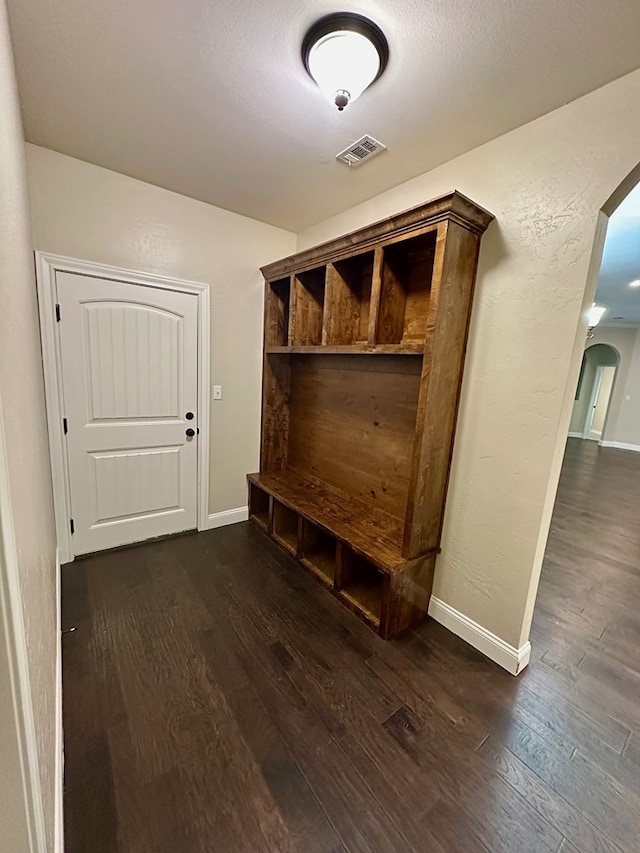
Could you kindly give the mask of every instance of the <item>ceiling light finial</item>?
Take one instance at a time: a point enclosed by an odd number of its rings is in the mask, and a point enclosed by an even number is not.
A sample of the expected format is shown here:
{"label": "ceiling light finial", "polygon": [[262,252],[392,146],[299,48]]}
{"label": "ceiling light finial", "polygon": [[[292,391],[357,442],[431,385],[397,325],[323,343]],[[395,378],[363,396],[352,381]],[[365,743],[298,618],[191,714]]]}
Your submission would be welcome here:
{"label": "ceiling light finial", "polygon": [[336,13],[325,17],[316,22],[305,35],[302,46],[302,58],[306,69],[324,94],[342,111],[350,103],[356,100],[364,90],[382,74],[387,64],[389,55],[388,43],[381,29],[369,19],[354,13]]}

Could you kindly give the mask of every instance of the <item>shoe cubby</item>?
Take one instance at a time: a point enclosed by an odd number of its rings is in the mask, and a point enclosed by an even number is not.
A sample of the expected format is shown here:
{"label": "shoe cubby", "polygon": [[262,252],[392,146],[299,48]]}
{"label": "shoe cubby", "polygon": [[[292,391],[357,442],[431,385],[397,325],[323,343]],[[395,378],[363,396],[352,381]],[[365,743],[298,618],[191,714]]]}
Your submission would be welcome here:
{"label": "shoe cubby", "polygon": [[317,268],[298,273],[293,279],[293,299],[292,304],[293,316],[291,336],[290,342],[292,346],[315,346],[323,344],[323,322],[326,286],[326,266]]}
{"label": "shoe cubby", "polygon": [[377,567],[345,545],[341,545],[339,567],[336,579],[336,587],[339,591],[339,596],[353,610],[376,628],[380,626],[385,577]]}
{"label": "shoe cubby", "polygon": [[383,252],[380,304],[376,340],[377,344],[406,344],[425,341],[427,333],[427,323],[436,245],[436,230],[385,246]]}
{"label": "shoe cubby", "polygon": [[291,284],[291,278],[287,277],[268,283],[266,295],[265,328],[265,338],[267,346],[274,347],[288,346],[289,340],[289,327]]}
{"label": "shoe cubby", "polygon": [[249,513],[250,519],[265,530],[269,532],[270,526],[270,497],[268,493],[264,491],[254,484],[250,484],[249,495]]}
{"label": "shoe cubby", "polygon": [[327,276],[327,291],[330,304],[328,315],[326,343],[330,345],[340,345],[367,344],[371,302],[374,259],[374,251],[329,264]]}
{"label": "shoe cubby", "polygon": [[333,587],[337,563],[337,540],[308,520],[303,520],[301,547],[299,557],[302,563],[324,582],[328,586]]}
{"label": "shoe cubby", "polygon": [[301,520],[299,514],[275,499],[273,504],[272,527],[272,535],[279,543],[295,556],[298,552],[299,525]]}

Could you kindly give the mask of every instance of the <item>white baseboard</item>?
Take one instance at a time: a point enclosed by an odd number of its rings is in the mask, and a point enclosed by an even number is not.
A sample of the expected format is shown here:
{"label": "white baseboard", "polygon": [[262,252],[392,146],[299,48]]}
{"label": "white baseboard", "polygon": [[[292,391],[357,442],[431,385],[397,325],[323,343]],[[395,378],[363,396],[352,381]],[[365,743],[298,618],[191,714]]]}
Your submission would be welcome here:
{"label": "white baseboard", "polygon": [[640,445],[620,442],[614,441],[600,441],[599,445],[606,448],[613,448],[637,452],[640,452]]}
{"label": "white baseboard", "polygon": [[62,628],[61,605],[61,571],[58,548],[56,551],[56,624],[57,638],[56,661],[56,691],[55,766],[55,824],[54,847],[55,853],[64,853],[63,789],[64,779],[64,748],[63,725],[62,684]]}
{"label": "white baseboard", "polygon": [[517,675],[528,665],[531,652],[531,645],[529,640],[519,649],[508,644],[503,640],[449,605],[432,595],[429,607],[429,615],[445,627],[512,674]]}
{"label": "white baseboard", "polygon": [[208,516],[208,522],[207,529],[212,529],[241,522],[248,520],[248,506],[232,509],[210,514]]}
{"label": "white baseboard", "polygon": [[569,432],[568,434],[568,438],[578,438],[582,439],[583,438],[583,434],[579,432]]}

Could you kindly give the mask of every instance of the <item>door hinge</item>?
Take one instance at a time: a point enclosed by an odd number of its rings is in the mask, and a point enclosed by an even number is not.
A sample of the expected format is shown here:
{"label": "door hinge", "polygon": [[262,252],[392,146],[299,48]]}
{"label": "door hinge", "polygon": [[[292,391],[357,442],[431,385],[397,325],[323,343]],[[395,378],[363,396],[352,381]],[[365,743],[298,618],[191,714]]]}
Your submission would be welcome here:
{"label": "door hinge", "polygon": [[74,520],[72,519],[70,519],[70,531],[72,535],[73,535],[75,531],[74,524]]}
{"label": "door hinge", "polygon": [[66,417],[64,417],[63,420],[63,431],[65,435],[68,433],[68,422]]}
{"label": "door hinge", "polygon": [[61,313],[60,304],[56,304],[55,307],[56,322],[60,322],[61,318]]}

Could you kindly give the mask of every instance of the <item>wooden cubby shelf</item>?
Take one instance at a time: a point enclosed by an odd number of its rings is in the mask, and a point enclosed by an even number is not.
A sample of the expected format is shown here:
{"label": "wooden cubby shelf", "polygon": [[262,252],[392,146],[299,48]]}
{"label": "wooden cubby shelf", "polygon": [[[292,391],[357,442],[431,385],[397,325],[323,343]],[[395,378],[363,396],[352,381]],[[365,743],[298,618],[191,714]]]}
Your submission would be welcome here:
{"label": "wooden cubby shelf", "polygon": [[385,577],[377,568],[344,545],[341,550],[341,564],[338,589],[339,598],[349,606],[359,616],[376,627],[380,626],[385,583]]}
{"label": "wooden cubby shelf", "polygon": [[376,340],[382,344],[409,344],[413,342],[425,343],[433,273],[437,231],[431,231],[415,237],[397,242],[383,248],[380,304]]}
{"label": "wooden cubby shelf", "polygon": [[337,539],[306,519],[303,520],[300,549],[300,561],[327,585],[331,587],[335,584],[337,560]]}
{"label": "wooden cubby shelf", "polygon": [[289,343],[294,346],[307,346],[320,345],[323,340],[323,323],[326,288],[326,267],[322,266],[318,268],[301,272],[293,276],[293,290],[292,294],[289,335]]}
{"label": "wooden cubby shelf", "polygon": [[325,341],[327,345],[347,345],[361,343],[366,344],[369,340],[369,334],[375,253],[371,251],[366,253],[333,262],[327,266],[328,309],[325,318]]}
{"label": "wooden cubby shelf", "polygon": [[[375,513],[365,504],[331,487],[315,483],[292,470],[272,474],[249,474],[250,501],[264,505],[262,495],[271,496],[271,527],[250,510],[250,518],[264,530],[271,531],[272,538],[325,585],[352,611],[383,636],[394,636],[398,626],[407,627],[413,617],[417,590],[423,590],[423,575],[432,575],[435,553],[426,554],[417,560],[406,560],[401,553],[402,531],[396,519]],[[398,600],[398,606],[382,606],[393,594]],[[408,583],[415,586],[411,593],[409,607],[406,589]],[[428,597],[423,593],[423,606],[428,606]]]}
{"label": "wooden cubby shelf", "polygon": [[362,344],[348,345],[304,346],[297,347],[291,346],[268,346],[266,350],[267,354],[316,355],[350,355],[417,355],[422,356],[424,352],[424,343],[393,345],[372,345]]}
{"label": "wooden cubby shelf", "polygon": [[291,279],[289,277],[268,283],[266,297],[266,318],[269,327],[265,326],[265,341],[267,345],[284,346],[288,344],[289,336],[291,289]]}
{"label": "wooden cubby shelf", "polygon": [[270,531],[270,495],[266,492],[253,484],[249,491],[249,516],[251,520],[268,532]]}
{"label": "wooden cubby shelf", "polygon": [[284,548],[294,555],[297,555],[298,551],[299,527],[300,519],[296,511],[280,501],[274,500],[273,505],[272,528],[272,535]]}
{"label": "wooden cubby shelf", "polygon": [[401,570],[407,562],[401,555],[402,530],[399,521],[383,513],[372,512],[371,508],[349,495],[340,493],[336,488],[313,482],[293,470],[288,470],[272,474],[250,474],[249,479],[252,492],[256,487],[274,497],[274,538],[281,539],[282,526],[276,527],[276,507],[289,508],[335,539],[347,543],[355,552],[367,557],[384,572],[391,573]]}
{"label": "wooden cubby shelf", "polygon": [[455,191],[427,204],[265,267],[265,305],[262,426],[260,472],[249,476],[249,517],[328,588],[346,606],[384,638],[390,638],[424,618],[428,609],[435,561],[439,546],[480,241],[493,216]]}

